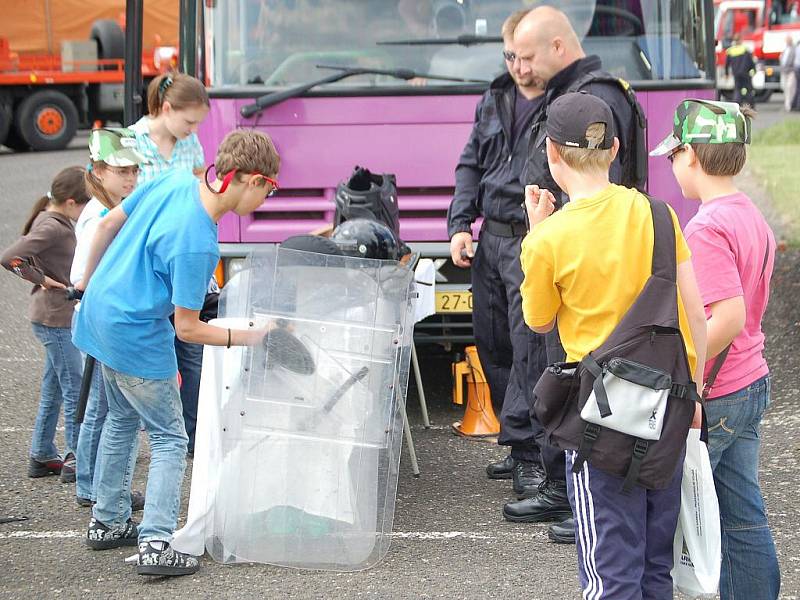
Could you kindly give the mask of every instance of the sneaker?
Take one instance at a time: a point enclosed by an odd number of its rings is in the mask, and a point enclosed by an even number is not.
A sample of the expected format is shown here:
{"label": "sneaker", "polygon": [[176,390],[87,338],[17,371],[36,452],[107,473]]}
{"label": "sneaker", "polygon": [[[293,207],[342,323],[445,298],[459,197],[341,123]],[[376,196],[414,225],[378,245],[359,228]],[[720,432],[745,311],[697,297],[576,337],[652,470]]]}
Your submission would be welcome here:
{"label": "sneaker", "polygon": [[52,459],[42,462],[32,458],[29,459],[28,473],[28,477],[33,478],[38,478],[50,475],[58,475],[61,473],[63,462],[60,456]]}
{"label": "sneaker", "polygon": [[74,453],[68,452],[64,458],[60,476],[61,483],[75,483],[76,479],[76,459]]}
{"label": "sneaker", "polygon": [[141,575],[164,576],[176,576],[192,574],[199,570],[199,561],[197,557],[174,550],[166,541],[150,541],[138,544],[139,551],[137,565],[137,573]]}
{"label": "sneaker", "polygon": [[93,517],[92,518],[88,528],[86,541],[88,546],[95,550],[100,550],[111,549],[126,546],[136,546],[138,541],[138,530],[137,523],[130,519],[127,522],[124,527],[110,528]]}
{"label": "sneaker", "polygon": [[77,496],[76,497],[76,502],[79,506],[84,507],[90,507],[94,505],[95,503],[96,502],[88,498],[84,498]]}

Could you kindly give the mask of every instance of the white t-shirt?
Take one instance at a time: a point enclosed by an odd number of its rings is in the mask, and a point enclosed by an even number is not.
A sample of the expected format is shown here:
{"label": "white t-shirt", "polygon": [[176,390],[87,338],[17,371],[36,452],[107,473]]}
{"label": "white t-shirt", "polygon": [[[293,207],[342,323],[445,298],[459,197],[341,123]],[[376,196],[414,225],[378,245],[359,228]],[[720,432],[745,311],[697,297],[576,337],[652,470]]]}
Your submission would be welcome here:
{"label": "white t-shirt", "polygon": [[75,226],[76,246],[75,252],[70,272],[70,281],[73,286],[83,278],[91,244],[98,225],[101,219],[109,210],[94,196],[87,204],[83,210]]}

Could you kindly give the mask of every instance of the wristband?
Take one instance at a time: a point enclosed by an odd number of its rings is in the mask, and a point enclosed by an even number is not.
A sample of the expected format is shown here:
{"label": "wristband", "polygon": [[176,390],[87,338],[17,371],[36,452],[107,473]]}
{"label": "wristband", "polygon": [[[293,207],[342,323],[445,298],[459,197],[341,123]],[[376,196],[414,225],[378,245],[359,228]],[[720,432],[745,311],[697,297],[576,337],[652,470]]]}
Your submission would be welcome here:
{"label": "wristband", "polygon": [[231,348],[231,330],[229,327],[227,330],[227,343],[226,348]]}

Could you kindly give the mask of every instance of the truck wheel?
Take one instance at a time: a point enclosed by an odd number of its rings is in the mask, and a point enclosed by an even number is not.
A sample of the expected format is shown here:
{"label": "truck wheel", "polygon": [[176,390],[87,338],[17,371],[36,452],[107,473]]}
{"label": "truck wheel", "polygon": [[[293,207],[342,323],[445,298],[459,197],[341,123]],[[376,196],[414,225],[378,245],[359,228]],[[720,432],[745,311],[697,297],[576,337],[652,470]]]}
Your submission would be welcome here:
{"label": "truck wheel", "polygon": [[[98,49],[98,58],[102,60],[113,59],[124,59],[124,34],[120,26],[116,21],[109,19],[102,19],[94,22],[91,30],[90,39],[94,39],[97,43]],[[118,68],[114,65],[102,65],[99,70],[115,70]]]}
{"label": "truck wheel", "polygon": [[75,135],[78,123],[78,112],[72,101],[64,94],[55,90],[40,90],[21,102],[16,113],[15,122],[16,129],[22,139],[32,148],[40,151],[64,149]]}
{"label": "truck wheel", "polygon": [[12,120],[12,110],[10,104],[0,101],[0,145],[4,145],[10,129]]}

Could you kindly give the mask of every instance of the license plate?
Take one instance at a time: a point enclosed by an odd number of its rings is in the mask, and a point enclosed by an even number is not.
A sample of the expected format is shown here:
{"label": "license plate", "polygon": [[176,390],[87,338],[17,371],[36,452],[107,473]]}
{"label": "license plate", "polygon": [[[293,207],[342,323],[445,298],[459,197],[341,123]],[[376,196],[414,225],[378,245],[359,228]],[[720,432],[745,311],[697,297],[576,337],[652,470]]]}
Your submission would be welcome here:
{"label": "license plate", "polygon": [[472,293],[468,291],[446,292],[441,292],[437,291],[435,295],[436,297],[436,313],[472,313]]}

